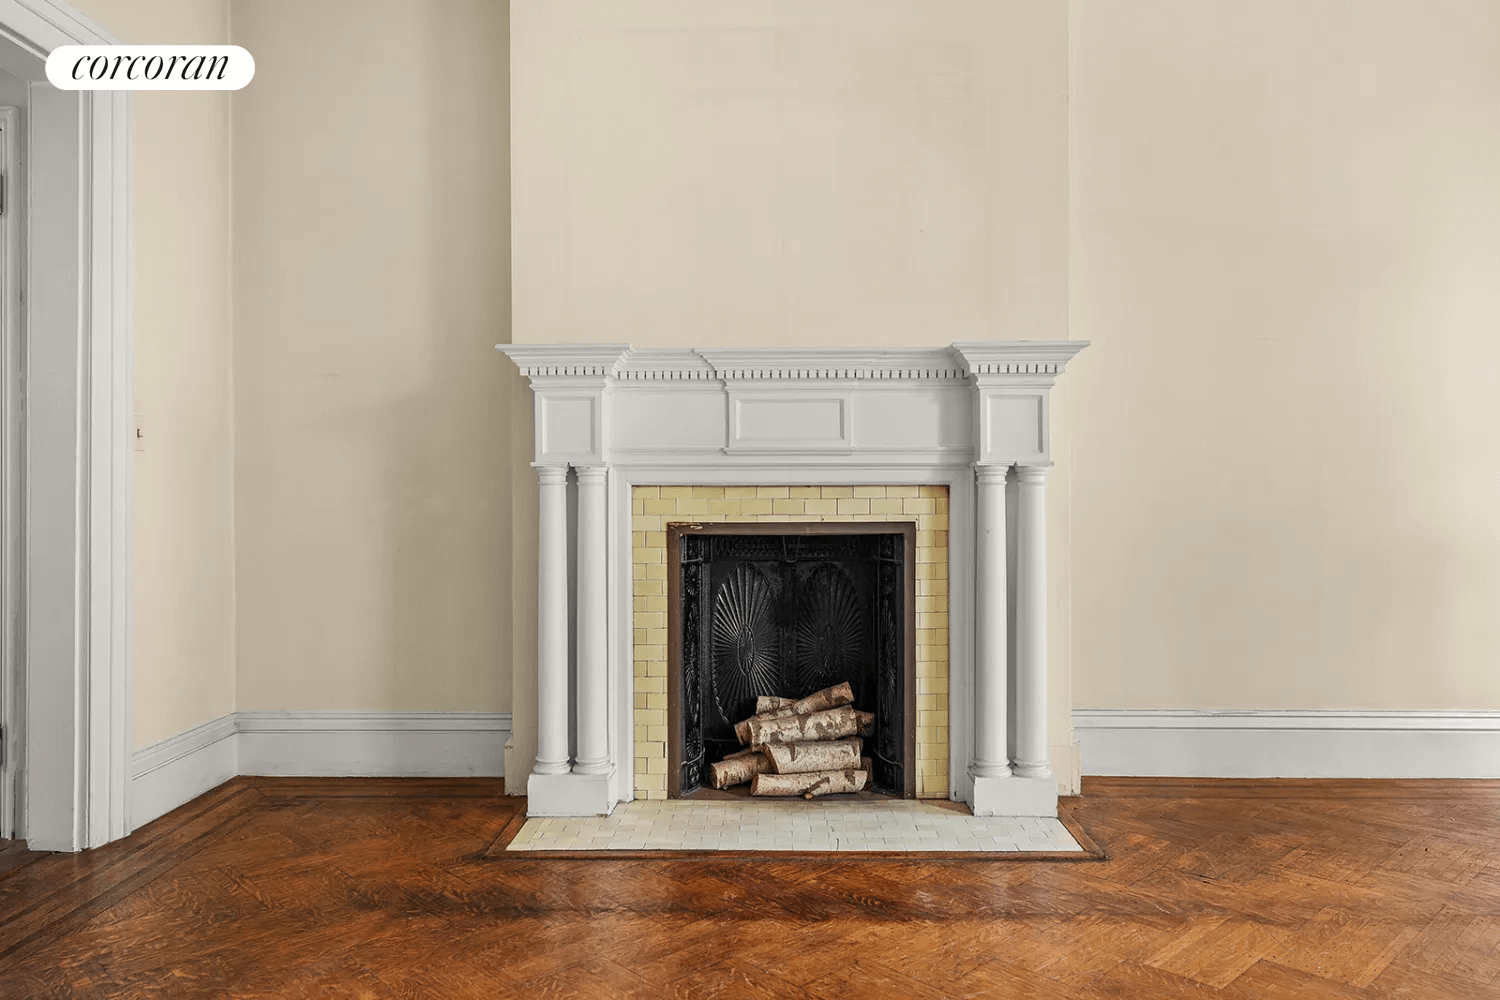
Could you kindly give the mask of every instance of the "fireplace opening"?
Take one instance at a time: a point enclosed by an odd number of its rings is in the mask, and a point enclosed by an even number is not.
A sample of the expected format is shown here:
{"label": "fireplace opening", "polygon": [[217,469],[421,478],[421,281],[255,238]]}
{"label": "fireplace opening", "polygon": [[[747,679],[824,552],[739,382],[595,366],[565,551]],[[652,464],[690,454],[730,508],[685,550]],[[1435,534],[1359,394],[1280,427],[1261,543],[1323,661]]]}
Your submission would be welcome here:
{"label": "fireplace opening", "polygon": [[744,747],[734,727],[755,714],[758,696],[801,698],[846,681],[853,690],[853,709],[875,716],[862,746],[870,762],[868,791],[906,797],[916,795],[915,662],[915,525],[909,522],[668,523],[667,527],[668,637],[668,796],[683,797],[711,787],[710,766]]}

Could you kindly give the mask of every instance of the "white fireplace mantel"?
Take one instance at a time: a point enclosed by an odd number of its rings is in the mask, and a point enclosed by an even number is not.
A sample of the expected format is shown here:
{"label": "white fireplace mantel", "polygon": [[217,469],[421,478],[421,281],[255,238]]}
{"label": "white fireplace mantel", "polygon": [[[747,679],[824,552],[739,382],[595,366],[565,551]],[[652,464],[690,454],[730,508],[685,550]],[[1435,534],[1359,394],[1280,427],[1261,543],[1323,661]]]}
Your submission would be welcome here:
{"label": "white fireplace mantel", "polygon": [[[1085,341],[970,341],[936,349],[635,349],[623,344],[500,344],[528,378],[535,396],[535,465],[539,475],[538,757],[527,787],[532,815],[595,815],[633,796],[630,489],[636,485],[946,485],[949,490],[949,789],[980,815],[1056,815],[1057,786],[1047,760],[1044,486],[1050,458],[1048,400],[1051,386]],[[569,606],[569,555],[576,559],[577,591]],[[576,519],[569,524],[569,482],[577,489]]]}

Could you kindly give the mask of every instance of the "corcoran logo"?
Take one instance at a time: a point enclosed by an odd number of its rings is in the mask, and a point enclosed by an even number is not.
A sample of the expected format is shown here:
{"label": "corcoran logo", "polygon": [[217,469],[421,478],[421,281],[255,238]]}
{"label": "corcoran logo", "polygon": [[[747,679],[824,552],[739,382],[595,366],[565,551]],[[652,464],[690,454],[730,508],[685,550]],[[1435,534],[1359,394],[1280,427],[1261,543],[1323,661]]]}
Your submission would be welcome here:
{"label": "corcoran logo", "polygon": [[249,52],[240,46],[209,45],[100,45],[96,46],[62,46],[51,52],[46,61],[46,71],[49,82],[60,89],[73,90],[238,90],[248,84],[254,75],[255,63]]}

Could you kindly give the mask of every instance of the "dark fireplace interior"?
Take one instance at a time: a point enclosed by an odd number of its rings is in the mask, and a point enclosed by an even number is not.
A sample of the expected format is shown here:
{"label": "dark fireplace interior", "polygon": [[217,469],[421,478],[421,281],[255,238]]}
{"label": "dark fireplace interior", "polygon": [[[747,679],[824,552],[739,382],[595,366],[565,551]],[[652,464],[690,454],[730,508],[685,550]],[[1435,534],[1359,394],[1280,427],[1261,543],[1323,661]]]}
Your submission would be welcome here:
{"label": "dark fireplace interior", "polygon": [[876,714],[874,734],[866,739],[864,753],[872,759],[871,791],[914,798],[916,785],[914,659],[914,524],[822,522],[670,525],[668,533],[669,627],[669,706],[668,795],[679,798],[709,787],[709,765],[741,747],[733,725],[753,715],[759,694],[799,698],[846,680],[853,686],[856,709]]}

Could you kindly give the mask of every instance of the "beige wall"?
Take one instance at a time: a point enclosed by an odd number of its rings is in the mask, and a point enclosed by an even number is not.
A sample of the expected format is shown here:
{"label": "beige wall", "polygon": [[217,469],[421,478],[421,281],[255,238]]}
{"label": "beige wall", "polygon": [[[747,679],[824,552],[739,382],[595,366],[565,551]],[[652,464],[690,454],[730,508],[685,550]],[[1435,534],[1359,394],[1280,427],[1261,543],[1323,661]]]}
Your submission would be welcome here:
{"label": "beige wall", "polygon": [[[134,315],[136,405],[143,417],[146,449],[135,454],[135,556],[134,739],[137,747],[148,745],[233,711],[235,619],[233,509],[230,253],[230,97],[227,93],[145,92],[135,95],[135,184]],[[229,40],[225,0],[74,0],[78,9],[129,43],[225,43]]]}
{"label": "beige wall", "polygon": [[493,0],[321,0],[317,3],[233,0],[233,39],[257,58],[256,80],[235,98],[235,357],[240,709],[508,710],[510,613],[508,369],[492,348],[509,337],[506,10]]}
{"label": "beige wall", "polygon": [[[941,345],[964,338],[1059,338],[1067,336],[1067,5],[1050,0],[957,0],[938,5],[899,0],[832,0],[815,4],[760,0],[709,4],[693,0],[512,0],[514,339],[519,342],[612,341],[652,346]],[[1057,541],[1050,560],[1053,739],[1059,772],[1069,786],[1067,472],[1059,469],[1048,505]],[[535,704],[534,604],[517,606],[516,705]],[[535,508],[517,503],[517,595],[535,590]],[[529,772],[535,732],[518,712],[510,774]],[[517,491],[536,492],[528,436],[515,454]],[[1055,450],[1066,454],[1068,419],[1057,412]]]}
{"label": "beige wall", "polygon": [[1075,679],[1079,707],[1500,709],[1500,382],[1500,5],[1488,0],[1221,0],[1086,0],[1075,4],[1072,40],[1072,322],[1074,335],[1095,341],[1068,378],[1073,411]]}

